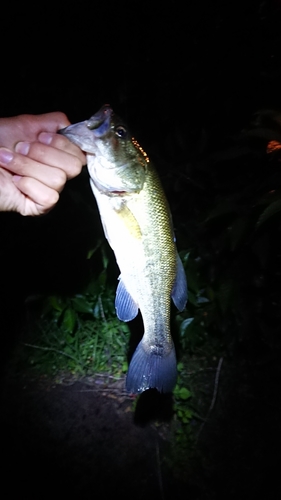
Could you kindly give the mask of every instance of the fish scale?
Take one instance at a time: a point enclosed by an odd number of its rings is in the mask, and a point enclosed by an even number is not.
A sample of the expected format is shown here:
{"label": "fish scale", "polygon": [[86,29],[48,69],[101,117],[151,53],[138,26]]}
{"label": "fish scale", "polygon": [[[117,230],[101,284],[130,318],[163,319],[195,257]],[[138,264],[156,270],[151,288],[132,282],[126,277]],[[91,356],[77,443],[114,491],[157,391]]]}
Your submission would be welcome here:
{"label": "fish scale", "polygon": [[132,393],[138,393],[154,387],[161,392],[172,392],[177,377],[176,356],[170,330],[170,319],[171,297],[179,311],[184,309],[187,299],[187,289],[185,273],[176,248],[169,206],[154,166],[142,148],[130,134],[124,122],[114,114],[110,106],[105,105],[87,121],[71,125],[60,132],[86,152],[90,182],[99,210],[106,238],[113,250],[121,273],[116,293],[115,305],[118,318],[124,321],[132,321],[141,310],[144,327],[143,337],[136,349],[129,366],[126,382],[127,390]]}

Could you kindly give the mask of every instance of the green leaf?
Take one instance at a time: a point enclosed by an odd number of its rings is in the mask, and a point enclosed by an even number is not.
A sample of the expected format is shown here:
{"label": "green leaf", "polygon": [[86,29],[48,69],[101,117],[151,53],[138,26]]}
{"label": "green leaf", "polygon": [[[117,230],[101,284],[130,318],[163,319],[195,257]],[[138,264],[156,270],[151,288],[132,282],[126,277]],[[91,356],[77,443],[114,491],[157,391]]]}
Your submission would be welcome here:
{"label": "green leaf", "polygon": [[262,224],[271,217],[280,211],[281,211],[281,199],[271,203],[263,212],[260,216],[256,224],[256,228],[260,227],[261,225]]}
{"label": "green leaf", "polygon": [[200,284],[200,277],[197,271],[197,266],[195,261],[191,259],[189,259],[188,264],[186,268],[186,275],[188,286],[188,288],[192,290],[193,292],[197,293],[199,292],[201,287]]}
{"label": "green leaf", "polygon": [[259,205],[268,205],[276,201],[280,201],[281,197],[281,191],[279,190],[274,190],[276,189],[272,190],[271,190],[264,195],[258,200],[256,204]]}
{"label": "green leaf", "polygon": [[87,254],[87,259],[91,259],[91,258],[101,246],[103,244],[103,240],[101,239],[99,239],[95,247],[94,248],[89,250]]}
{"label": "green leaf", "polygon": [[206,222],[216,218],[234,213],[236,211],[236,207],[233,202],[229,201],[223,201],[216,207],[211,211],[205,221]]}
{"label": "green leaf", "polygon": [[90,294],[91,296],[95,296],[99,293],[101,288],[98,282],[98,278],[96,278],[91,280],[84,291],[86,294]]}
{"label": "green leaf", "polygon": [[205,297],[199,297],[201,296],[197,297],[197,302],[198,304],[209,303],[209,299]]}
{"label": "green leaf", "polygon": [[188,296],[188,302],[193,305],[196,306],[198,305],[197,298],[197,297],[193,292],[189,291]]}
{"label": "green leaf", "polygon": [[93,314],[96,319],[99,319],[100,317],[100,304],[98,300],[97,302],[93,309]]}
{"label": "green leaf", "polygon": [[185,417],[189,419],[191,419],[193,416],[193,411],[189,409],[185,410]]}
{"label": "green leaf", "polygon": [[187,388],[183,387],[179,390],[178,395],[178,397],[183,400],[186,400],[191,397],[191,393]]}
{"label": "green leaf", "polygon": [[186,251],[181,251],[179,254],[180,257],[184,266],[187,262],[189,258],[190,254],[190,252]]}
{"label": "green leaf", "polygon": [[61,325],[64,330],[71,333],[73,332],[76,322],[76,313],[73,308],[68,307],[65,311],[64,311]]}
{"label": "green leaf", "polygon": [[194,318],[195,317],[190,317],[192,318],[188,318],[184,320],[183,320],[180,326],[180,334],[181,336],[185,335],[187,329],[192,322],[193,322]]}
{"label": "green leaf", "polygon": [[50,296],[48,299],[49,302],[53,309],[58,310],[56,311],[62,312],[65,307],[67,303],[65,299],[64,301],[60,296]]}
{"label": "green leaf", "polygon": [[88,313],[92,314],[93,310],[93,309],[92,305],[88,302],[86,298],[81,295],[82,296],[75,296],[71,301],[72,305],[74,310],[81,313]]}
{"label": "green leaf", "polygon": [[70,336],[72,335],[68,334],[65,336],[65,340],[68,342],[66,343],[73,344],[75,340],[75,336]]}
{"label": "green leaf", "polygon": [[128,368],[128,364],[125,360],[125,362],[123,362],[122,367],[122,372],[125,373],[127,372]]}
{"label": "green leaf", "polygon": [[102,245],[101,248],[102,256],[103,266],[104,270],[106,270],[108,266],[109,260],[106,254],[106,252],[104,248],[104,245]]}
{"label": "green leaf", "polygon": [[98,282],[101,287],[104,287],[106,282],[107,276],[107,272],[105,268],[100,274],[98,278]]}
{"label": "green leaf", "polygon": [[87,260],[91,259],[91,258],[95,252],[96,249],[94,248],[95,249],[90,249],[87,254],[86,258]]}
{"label": "green leaf", "polygon": [[67,355],[72,355],[73,353],[73,352],[72,348],[68,345],[64,347],[64,353],[69,354]]}

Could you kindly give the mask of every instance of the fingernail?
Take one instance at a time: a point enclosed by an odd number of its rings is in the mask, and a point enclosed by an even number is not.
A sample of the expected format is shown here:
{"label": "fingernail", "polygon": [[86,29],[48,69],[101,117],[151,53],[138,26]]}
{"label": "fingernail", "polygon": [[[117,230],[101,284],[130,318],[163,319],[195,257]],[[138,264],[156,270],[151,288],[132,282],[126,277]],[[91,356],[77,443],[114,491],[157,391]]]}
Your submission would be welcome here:
{"label": "fingernail", "polygon": [[39,134],[38,138],[39,142],[43,143],[44,144],[49,145],[51,143],[53,136],[52,134],[44,132],[43,132]]}
{"label": "fingernail", "polygon": [[18,142],[16,145],[15,150],[16,152],[21,154],[23,155],[27,155],[29,153],[30,147],[30,143],[26,142]]}
{"label": "fingernail", "polygon": [[3,165],[5,165],[11,162],[14,157],[13,153],[9,150],[3,148],[1,149],[0,150],[0,163]]}

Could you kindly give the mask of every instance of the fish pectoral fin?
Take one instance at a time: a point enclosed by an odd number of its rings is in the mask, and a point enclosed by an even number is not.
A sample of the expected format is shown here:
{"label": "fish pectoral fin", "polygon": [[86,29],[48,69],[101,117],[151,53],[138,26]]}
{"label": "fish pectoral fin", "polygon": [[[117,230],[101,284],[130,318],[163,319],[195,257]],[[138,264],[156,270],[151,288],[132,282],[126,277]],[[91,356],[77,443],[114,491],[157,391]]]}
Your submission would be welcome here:
{"label": "fish pectoral fin", "polygon": [[147,349],[147,348],[142,340],[138,345],[131,360],[126,380],[126,388],[129,393],[137,394],[147,390],[155,388],[161,393],[167,393],[172,392],[176,384],[177,378],[177,366],[175,350],[173,344],[168,353],[164,353],[156,349]]}
{"label": "fish pectoral fin", "polygon": [[128,230],[131,236],[135,237],[137,239],[141,239],[142,235],[142,232],[139,224],[137,220],[132,212],[126,204],[127,203],[123,203],[115,210],[120,218],[121,218],[123,223]]}
{"label": "fish pectoral fin", "polygon": [[132,297],[127,290],[120,276],[120,280],[118,284],[115,301],[115,305],[117,316],[120,320],[127,322],[133,320],[137,316],[138,312],[138,306]]}
{"label": "fish pectoral fin", "polygon": [[171,296],[173,301],[175,305],[179,311],[183,311],[186,305],[188,295],[186,277],[183,265],[181,260],[178,254],[177,255],[177,270],[175,282],[173,287]]}
{"label": "fish pectoral fin", "polygon": [[[138,240],[142,239],[142,232],[139,224],[137,220],[134,215],[124,202],[120,203],[112,203],[112,207],[114,211],[118,218],[117,221],[115,219],[114,224],[116,221],[116,228],[118,229],[118,225],[121,221],[121,226],[126,228],[129,233],[129,235]],[[108,231],[106,218],[100,213],[101,220],[105,236],[112,249],[114,250],[114,242],[110,236],[111,233],[110,226]]]}

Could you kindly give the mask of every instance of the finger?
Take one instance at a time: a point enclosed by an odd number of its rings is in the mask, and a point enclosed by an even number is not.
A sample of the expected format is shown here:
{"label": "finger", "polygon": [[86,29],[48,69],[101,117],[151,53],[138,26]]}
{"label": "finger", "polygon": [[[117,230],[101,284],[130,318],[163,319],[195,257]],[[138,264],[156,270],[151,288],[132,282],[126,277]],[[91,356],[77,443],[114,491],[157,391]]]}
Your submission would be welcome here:
{"label": "finger", "polygon": [[63,169],[51,166],[47,166],[29,157],[6,150],[4,148],[0,148],[0,165],[4,166],[8,170],[19,176],[26,177],[31,177],[50,188],[60,192],[64,186],[67,179],[66,173]]}
{"label": "finger", "polygon": [[37,140],[38,135],[42,132],[52,133],[54,134],[59,130],[71,124],[65,114],[60,112],[54,112],[40,115],[30,115],[26,114],[13,117],[5,118],[0,118],[0,126],[1,144],[10,149],[14,149],[17,142],[24,141],[32,142]]}
{"label": "finger", "polygon": [[86,156],[77,145],[74,144],[65,137],[61,135],[51,133],[43,132],[39,134],[38,139],[40,143],[45,144],[54,148],[61,150],[78,157],[83,165],[87,164],[86,163]]}
{"label": "finger", "polygon": [[69,125],[70,125],[70,123],[67,117],[64,113],[60,112],[53,112],[45,114],[37,115],[37,119],[40,124],[43,123],[43,130],[45,131],[52,132],[55,130],[57,131]]}
{"label": "finger", "polygon": [[[44,213],[52,208],[57,202],[59,198],[59,193],[55,190],[47,186],[36,179],[29,177],[21,177],[17,176],[13,176],[13,181],[16,186],[27,198],[27,206],[28,204],[28,200],[38,205],[37,209],[38,213]],[[36,213],[30,213],[30,215],[36,215]],[[23,213],[23,215],[28,215],[28,213]],[[27,212],[27,207],[25,209]]]}
{"label": "finger", "polygon": [[68,179],[72,178],[78,175],[81,171],[83,163],[79,157],[75,155],[59,149],[42,144],[38,142],[29,143],[25,142],[21,142],[17,144],[15,149],[17,153],[24,155],[31,159],[47,166],[56,167],[62,170],[65,174]]}
{"label": "finger", "polygon": [[37,115],[21,115],[17,117],[20,122],[21,126],[25,133],[33,134],[30,140],[34,140],[34,134],[38,134],[44,131],[54,133],[61,129],[70,124],[69,120],[65,114],[61,112],[54,112],[45,114]]}

